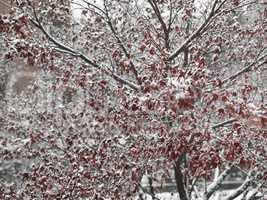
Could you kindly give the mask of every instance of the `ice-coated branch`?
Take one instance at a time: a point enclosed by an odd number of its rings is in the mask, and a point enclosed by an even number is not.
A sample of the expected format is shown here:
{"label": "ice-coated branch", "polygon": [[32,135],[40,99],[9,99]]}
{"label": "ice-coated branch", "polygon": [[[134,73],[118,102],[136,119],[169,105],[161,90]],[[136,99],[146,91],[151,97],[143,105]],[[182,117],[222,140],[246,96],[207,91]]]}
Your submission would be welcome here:
{"label": "ice-coated branch", "polygon": [[197,178],[194,178],[191,185],[190,189],[188,191],[188,196],[190,199],[192,194],[194,190],[195,192],[195,193],[198,197],[199,196],[199,192],[197,191],[196,191],[196,187],[195,187],[198,180],[198,176]]}
{"label": "ice-coated branch", "polygon": [[83,2],[87,4],[87,6],[90,6],[101,12],[101,13],[105,15],[106,14],[104,10],[94,4],[93,4],[86,0],[82,0]]}
{"label": "ice-coated branch", "polygon": [[258,2],[256,1],[251,1],[253,2],[244,3],[229,9],[224,9],[217,13],[216,15],[220,15],[224,13],[228,13],[237,9],[238,9],[254,4]]}
{"label": "ice-coated branch", "polygon": [[206,192],[205,192],[203,200],[208,200],[211,196],[215,192],[220,188],[223,181],[231,171],[232,167],[233,166],[227,166],[225,170],[216,178],[214,180],[208,187]]}
{"label": "ice-coated branch", "polygon": [[[49,34],[45,29],[41,23],[36,13],[35,9],[33,9],[34,13],[35,20],[31,19],[31,22],[38,28],[42,31],[42,32],[47,38],[50,41],[60,49],[70,53],[73,55],[75,55],[83,59],[84,61],[85,56],[80,53],[77,51],[63,44],[59,41],[58,41]],[[86,62],[92,66],[98,69],[100,69],[100,66],[91,61],[90,59],[86,58]]]}
{"label": "ice-coated branch", "polygon": [[251,191],[247,193],[245,197],[246,197],[245,200],[256,200],[258,196],[259,199],[260,197],[261,199],[262,195],[259,195],[259,190],[262,186],[263,185],[259,185],[259,186],[255,188]]}
{"label": "ice-coated branch", "polygon": [[101,70],[104,71],[104,72],[112,77],[117,81],[123,84],[128,86],[133,89],[137,91],[140,90],[140,87],[137,85],[125,79],[124,79],[116,74],[113,73],[103,69]]}
{"label": "ice-coated branch", "polygon": [[[72,2],[72,4],[79,6],[83,9],[87,10],[91,12],[92,12],[100,17],[105,20],[105,17],[103,15],[103,10],[96,6],[95,5],[83,0],[83,2],[87,4],[87,8],[86,6],[81,4],[82,3],[76,2]],[[95,9],[90,9],[89,6],[93,7]]]}
{"label": "ice-coated branch", "polygon": [[170,0],[170,11],[168,25],[168,30],[170,30],[172,25],[172,21],[173,11],[173,5],[172,0]]}
{"label": "ice-coated branch", "polygon": [[161,200],[158,198],[153,194],[145,188],[140,184],[139,185],[140,188],[144,194],[148,194],[148,195],[152,197],[150,198],[153,198],[155,200]]}

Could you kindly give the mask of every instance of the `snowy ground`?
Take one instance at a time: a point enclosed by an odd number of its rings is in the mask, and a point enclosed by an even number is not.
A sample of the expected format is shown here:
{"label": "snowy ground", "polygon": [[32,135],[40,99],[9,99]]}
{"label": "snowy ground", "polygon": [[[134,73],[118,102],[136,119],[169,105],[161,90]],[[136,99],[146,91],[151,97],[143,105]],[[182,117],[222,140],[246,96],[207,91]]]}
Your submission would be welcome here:
{"label": "snowy ground", "polygon": [[[156,195],[157,200],[179,200],[179,196],[178,193],[174,193],[166,192],[165,193],[161,193],[157,194]],[[225,191],[220,191],[215,194],[211,200],[222,200],[228,195],[235,190],[223,190]],[[152,197],[149,195],[143,195],[143,200],[152,200]],[[242,195],[238,197],[234,200],[240,200],[242,199]],[[265,197],[259,198],[264,200],[267,199],[267,195],[263,196]],[[261,194],[256,195],[259,197],[260,197],[263,195]],[[201,198],[197,198],[194,200],[201,200]],[[136,199],[137,200],[141,200],[138,196]],[[249,194],[248,195],[249,197]]]}

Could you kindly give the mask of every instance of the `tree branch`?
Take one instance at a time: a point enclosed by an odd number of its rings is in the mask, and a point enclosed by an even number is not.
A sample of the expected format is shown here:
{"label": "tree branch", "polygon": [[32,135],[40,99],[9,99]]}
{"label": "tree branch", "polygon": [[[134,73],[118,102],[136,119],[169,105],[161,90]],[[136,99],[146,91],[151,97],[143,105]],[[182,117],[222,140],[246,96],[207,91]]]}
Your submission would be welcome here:
{"label": "tree branch", "polygon": [[[222,81],[222,84],[227,83],[225,82],[231,81],[235,79],[244,73],[251,71],[252,67],[258,62],[266,57],[267,57],[267,55],[265,55],[259,58],[255,61],[246,67],[234,74],[227,78]],[[258,67],[262,66],[262,65],[266,64],[266,62],[267,60],[264,61],[257,66]]]}
{"label": "tree branch", "polygon": [[130,54],[125,47],[117,32],[116,31],[113,26],[112,21],[109,15],[108,10],[106,6],[106,4],[104,4],[105,8],[105,15],[107,19],[107,23],[110,28],[120,47],[125,55],[129,60],[130,64],[130,68],[139,84],[140,86],[142,83],[140,78],[139,78],[137,70],[132,61],[130,60],[131,58]]}
{"label": "tree branch", "polygon": [[234,122],[238,120],[234,118],[227,120],[223,122],[216,124],[212,126],[212,129],[215,129],[223,126],[227,124],[233,123]]}
{"label": "tree branch", "polygon": [[150,195],[152,199],[153,197],[154,199],[155,200],[161,200],[155,196],[156,195],[151,194],[151,192],[146,189],[140,184],[139,185],[139,186],[144,193]]}
{"label": "tree branch", "polygon": [[[102,15],[105,14],[103,10],[96,6],[95,5],[83,0],[83,2],[87,4],[87,8],[86,6],[81,4],[82,3],[75,2],[73,2],[71,3],[79,6],[82,8],[94,13],[99,16],[105,21],[105,17]],[[89,6],[92,6],[95,10],[89,9]],[[98,10],[100,12],[97,12]],[[95,11],[96,9],[97,11]]]}
{"label": "tree branch", "polygon": [[102,71],[106,74],[114,78],[114,79],[122,84],[126,85],[135,90],[139,90],[140,88],[140,87],[133,83],[127,80],[126,80],[119,76],[103,68],[89,59],[88,57],[81,53],[63,44],[52,37],[45,29],[39,20],[36,13],[35,9],[33,8],[35,20],[31,19],[30,19],[33,24],[39,29],[40,29],[42,33],[46,36],[46,38],[59,48],[62,52],[62,49],[64,52],[69,54],[73,56],[81,59],[93,67]]}
{"label": "tree branch", "polygon": [[105,15],[106,14],[105,11],[94,4],[90,3],[89,1],[83,0],[82,1],[87,4],[88,8],[90,6],[101,12],[101,13]]}
{"label": "tree branch", "polygon": [[170,0],[170,11],[168,24],[168,28],[167,28],[169,32],[171,29],[172,22],[173,10],[173,5],[172,0]]}
{"label": "tree branch", "polygon": [[232,193],[223,200],[233,200],[244,192],[245,192],[246,189],[250,186],[251,182],[250,180],[246,180],[243,184]]}
{"label": "tree branch", "polygon": [[262,195],[259,197],[257,197],[257,194],[259,194],[259,189],[263,186],[261,185],[258,186],[251,191],[252,192],[245,195],[246,198],[244,199],[249,200],[255,200],[263,197],[263,195]]}
{"label": "tree branch", "polygon": [[250,172],[243,184],[230,194],[226,197],[225,196],[224,200],[233,200],[244,192],[245,192],[246,189],[251,185],[252,181],[251,172]]}
{"label": "tree branch", "polygon": [[228,166],[220,175],[217,179],[213,180],[215,181],[209,185],[205,194],[204,195],[204,200],[208,200],[212,195],[215,192],[220,188],[223,181],[231,171],[232,167],[233,166]]}
{"label": "tree branch", "polygon": [[168,49],[170,48],[169,33],[170,29],[169,28],[171,23],[170,23],[168,28],[162,17],[156,1],[154,0],[148,0],[148,1],[155,13],[163,29],[164,35],[165,44],[165,48]]}
{"label": "tree branch", "polygon": [[207,18],[197,30],[192,34],[191,35],[179,48],[170,55],[169,60],[170,61],[171,61],[176,58],[179,54],[185,50],[192,41],[200,36],[203,32],[203,31],[206,27],[214,18],[214,17],[219,10],[225,2],[227,0],[225,0],[219,5],[217,9],[216,10],[217,3],[218,5],[218,0],[215,0],[212,7],[211,11],[208,17]]}

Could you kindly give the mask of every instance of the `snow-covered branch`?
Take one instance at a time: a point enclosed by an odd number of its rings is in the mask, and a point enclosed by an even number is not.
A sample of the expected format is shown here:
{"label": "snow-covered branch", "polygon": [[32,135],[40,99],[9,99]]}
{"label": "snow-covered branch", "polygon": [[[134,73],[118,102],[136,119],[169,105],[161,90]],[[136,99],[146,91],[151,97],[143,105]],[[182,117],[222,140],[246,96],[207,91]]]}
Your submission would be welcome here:
{"label": "snow-covered branch", "polygon": [[58,41],[49,34],[45,29],[39,20],[35,11],[34,9],[35,20],[31,19],[31,22],[38,28],[42,31],[42,32],[47,38],[50,41],[60,49],[69,54],[73,56],[81,59],[87,63],[95,68],[102,70],[106,74],[112,77],[117,81],[121,83],[126,85],[135,90],[139,90],[140,88],[140,87],[133,83],[127,80],[125,80],[121,77],[117,75],[106,70],[102,67],[92,61],[88,57],[74,49],[71,48]]}
{"label": "snow-covered branch", "polygon": [[200,36],[207,27],[207,26],[214,18],[219,10],[225,2],[225,0],[222,2],[220,4],[216,9],[216,7],[218,4],[218,0],[215,0],[213,4],[213,6],[209,15],[207,18],[200,26],[181,46],[170,55],[169,60],[170,61],[171,61],[176,58],[179,54],[185,50],[192,41]]}
{"label": "snow-covered branch", "polygon": [[120,47],[125,55],[129,60],[130,68],[139,84],[143,83],[141,81],[141,80],[138,75],[138,72],[134,64],[131,60],[131,58],[130,54],[127,50],[121,39],[119,35],[116,31],[112,23],[112,20],[109,14],[106,4],[104,4],[105,8],[105,10],[104,12],[107,19],[107,23],[110,28],[111,31],[113,35],[117,41]]}
{"label": "snow-covered branch", "polygon": [[232,167],[233,166],[228,166],[218,177],[214,179],[214,180],[208,187],[203,199],[206,200],[208,200],[211,196],[215,192],[219,189],[223,181],[231,171]]}
{"label": "snow-covered branch", "polygon": [[246,179],[240,187],[239,187],[226,197],[222,200],[232,200],[239,196],[240,195],[247,190],[247,189],[251,184],[253,180],[253,177],[251,176],[251,172],[250,172],[247,177]]}
{"label": "snow-covered branch", "polygon": [[[246,67],[245,67],[239,71],[227,78],[222,81],[223,84],[229,81],[231,81],[235,79],[241,75],[247,72],[251,71],[252,67],[256,65],[257,63],[266,58],[267,58],[267,55],[265,55],[261,56],[261,57],[257,59]],[[264,60],[264,61],[257,65],[257,68],[265,64],[266,64],[266,60]]]}
{"label": "snow-covered branch", "polygon": [[214,125],[213,124],[212,129],[214,129],[222,127],[225,125],[230,124],[238,120],[234,118],[232,118],[230,119],[225,121]]}
{"label": "snow-covered branch", "polygon": [[259,193],[259,189],[260,189],[262,185],[259,185],[259,186],[255,188],[249,192],[245,195],[245,200],[255,200],[259,198],[263,197],[262,194]]}
{"label": "snow-covered branch", "polygon": [[[164,34],[165,46],[166,49],[169,49],[170,47],[169,35],[170,31],[170,23],[168,27],[167,26],[165,22],[164,21],[158,6],[157,2],[154,0],[148,0],[149,3],[154,11],[154,12],[156,15],[163,29]],[[171,9],[170,12],[172,12],[172,8],[169,9]]]}

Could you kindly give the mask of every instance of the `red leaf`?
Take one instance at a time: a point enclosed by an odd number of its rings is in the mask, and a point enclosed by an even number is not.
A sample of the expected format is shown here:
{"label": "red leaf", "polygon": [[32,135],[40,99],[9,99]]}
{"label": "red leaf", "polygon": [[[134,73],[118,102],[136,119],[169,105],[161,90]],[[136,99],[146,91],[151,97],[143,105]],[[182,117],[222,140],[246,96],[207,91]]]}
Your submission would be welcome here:
{"label": "red leaf", "polygon": [[219,114],[225,114],[225,112],[223,108],[219,108],[221,109],[218,109]]}
{"label": "red leaf", "polygon": [[233,0],[233,4],[236,6],[238,6],[240,4],[240,0]]}
{"label": "red leaf", "polygon": [[144,45],[143,43],[140,47],[140,51],[143,52],[145,51],[146,47],[145,43]]}
{"label": "red leaf", "polygon": [[179,32],[180,34],[181,30],[179,26],[177,26],[176,25],[175,30],[178,34]]}
{"label": "red leaf", "polygon": [[137,111],[139,108],[137,104],[133,104],[131,108],[132,111]]}
{"label": "red leaf", "polygon": [[205,65],[205,59],[202,57],[201,57],[195,61],[196,66],[199,68],[203,68]]}
{"label": "red leaf", "polygon": [[194,100],[192,98],[189,98],[185,99],[180,99],[178,102],[179,107],[182,108],[189,109],[193,109],[194,107],[193,102],[194,104]]}
{"label": "red leaf", "polygon": [[154,47],[151,47],[149,51],[149,52],[151,55],[155,55],[156,51]]}
{"label": "red leaf", "polygon": [[237,130],[241,128],[241,124],[239,123],[233,123],[233,129]]}
{"label": "red leaf", "polygon": [[166,81],[162,79],[159,81],[159,83],[161,87],[165,87],[166,85]]}
{"label": "red leaf", "polygon": [[221,97],[222,101],[225,102],[229,101],[228,97],[224,95],[224,96]]}

